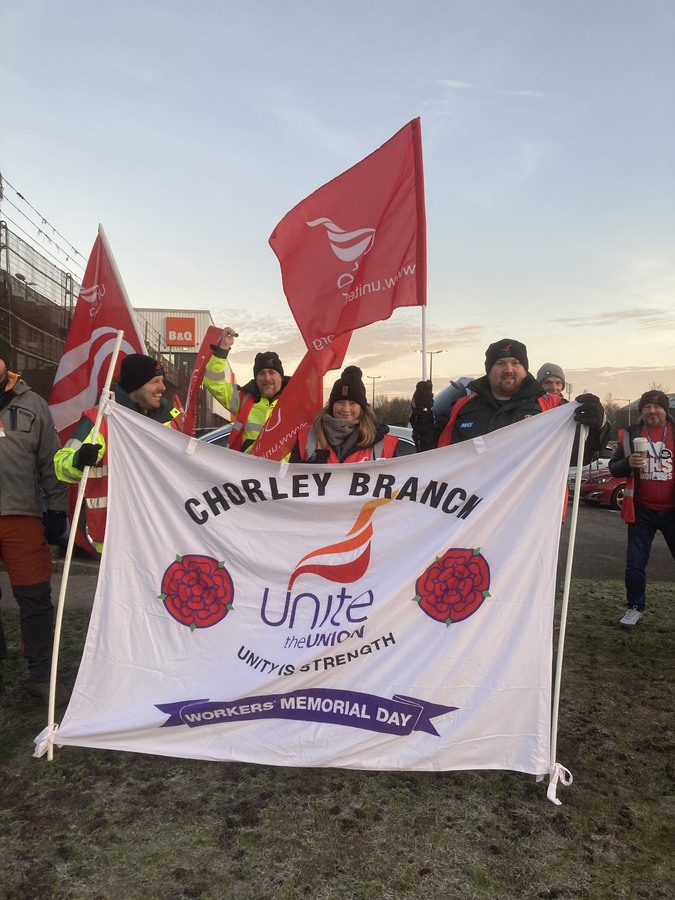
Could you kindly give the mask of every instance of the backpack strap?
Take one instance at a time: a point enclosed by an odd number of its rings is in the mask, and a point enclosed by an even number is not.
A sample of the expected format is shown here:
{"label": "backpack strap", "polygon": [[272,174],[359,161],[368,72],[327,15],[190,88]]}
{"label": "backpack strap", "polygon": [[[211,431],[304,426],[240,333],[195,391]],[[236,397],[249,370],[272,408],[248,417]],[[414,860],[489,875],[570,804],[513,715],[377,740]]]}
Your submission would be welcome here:
{"label": "backpack strap", "polygon": [[437,447],[447,446],[451,444],[452,438],[452,432],[457,418],[460,411],[469,401],[478,396],[477,392],[470,391],[466,396],[458,398],[453,404],[450,411],[450,417],[439,438]]}

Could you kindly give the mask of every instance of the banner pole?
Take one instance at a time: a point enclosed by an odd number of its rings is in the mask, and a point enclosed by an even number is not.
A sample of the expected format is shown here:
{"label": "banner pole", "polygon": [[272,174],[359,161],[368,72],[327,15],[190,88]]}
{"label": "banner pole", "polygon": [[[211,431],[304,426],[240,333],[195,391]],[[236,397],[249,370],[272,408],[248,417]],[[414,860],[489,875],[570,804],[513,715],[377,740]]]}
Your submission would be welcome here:
{"label": "banner pole", "polygon": [[563,591],[560,625],[555,674],[552,714],[550,772],[553,773],[556,765],[558,724],[561,677],[571,577],[579,506],[581,478],[584,452],[588,431],[588,426],[579,425],[579,436],[575,483],[573,498],[569,540]]}
{"label": "banner pole", "polygon": [[[48,707],[48,727],[53,726],[55,717],[55,699],[60,639],[66,590],[76,533],[76,523],[78,522],[84,498],[84,492],[88,478],[89,467],[85,467],[79,486],[63,565],[62,576],[56,613],[50,679],[50,685]],[[92,443],[96,443],[100,428],[104,406],[106,402],[125,331],[119,330],[110,361],[105,383],[99,402],[98,410],[93,432]],[[53,758],[53,743],[49,742],[47,757],[50,762]]]}

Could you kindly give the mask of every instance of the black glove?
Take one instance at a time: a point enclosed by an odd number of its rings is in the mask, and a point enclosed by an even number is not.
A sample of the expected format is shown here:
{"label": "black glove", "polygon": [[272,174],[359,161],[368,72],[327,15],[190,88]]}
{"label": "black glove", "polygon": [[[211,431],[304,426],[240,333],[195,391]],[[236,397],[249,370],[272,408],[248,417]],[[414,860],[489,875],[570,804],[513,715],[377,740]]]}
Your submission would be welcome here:
{"label": "black glove", "polygon": [[78,449],[73,458],[73,466],[83,471],[85,467],[95,465],[97,461],[99,453],[103,445],[97,444],[85,443]]}
{"label": "black glove", "polygon": [[579,396],[575,398],[576,402],[580,404],[576,409],[574,413],[574,420],[579,423],[587,426],[590,428],[600,428],[603,424],[605,420],[604,409],[598,397],[592,394],[588,393]]}
{"label": "black glove", "polygon": [[66,531],[68,522],[66,511],[54,510],[47,510],[43,515],[43,523],[46,539],[48,543],[57,543]]}
{"label": "black glove", "polygon": [[432,408],[434,398],[432,382],[429,380],[418,382],[412,400],[412,408],[415,410],[427,410]]}

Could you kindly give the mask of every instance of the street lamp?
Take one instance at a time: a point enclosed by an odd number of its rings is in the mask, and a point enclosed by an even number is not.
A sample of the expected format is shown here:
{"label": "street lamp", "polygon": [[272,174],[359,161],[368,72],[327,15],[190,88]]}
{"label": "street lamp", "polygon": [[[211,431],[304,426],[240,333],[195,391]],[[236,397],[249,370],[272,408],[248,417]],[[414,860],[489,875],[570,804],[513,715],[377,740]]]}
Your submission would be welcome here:
{"label": "street lamp", "polygon": [[374,384],[375,380],[382,378],[384,376],[363,376],[371,380],[372,384],[372,398],[371,405],[374,409],[375,392],[375,388]]}
{"label": "street lamp", "polygon": [[[433,356],[440,353],[447,352],[447,350],[445,349],[434,351],[427,351],[427,355],[429,356],[429,381],[432,381],[432,372]],[[419,350],[416,352],[423,352],[425,351]]]}

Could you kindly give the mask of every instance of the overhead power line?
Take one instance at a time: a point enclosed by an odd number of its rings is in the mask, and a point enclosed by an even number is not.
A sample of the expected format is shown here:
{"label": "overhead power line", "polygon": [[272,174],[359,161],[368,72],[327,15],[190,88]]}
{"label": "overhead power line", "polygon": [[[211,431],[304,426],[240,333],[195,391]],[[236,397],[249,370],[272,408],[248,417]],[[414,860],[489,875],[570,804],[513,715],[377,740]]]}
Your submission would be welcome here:
{"label": "overhead power line", "polygon": [[[20,232],[31,241],[35,242],[35,239],[10,217],[3,213],[3,218],[12,224],[16,230]],[[39,247],[39,253],[47,255],[59,266],[65,265],[63,259],[59,259],[53,255],[50,251],[43,247]],[[84,270],[84,267],[79,263],[67,257],[70,262],[74,262],[78,267]]]}
{"label": "overhead power line", "polygon": [[[47,241],[66,257],[68,262],[77,266],[84,271],[85,258],[59,230],[49,222],[0,172],[0,202],[4,202],[10,205],[36,229],[37,235]],[[5,185],[9,187],[17,197],[40,218],[40,224],[37,223],[15,203],[6,196],[3,189]],[[33,242],[37,244],[37,239],[11,219],[5,214],[5,218],[9,221]],[[51,229],[52,233],[64,241],[68,249],[64,249],[59,242],[48,235],[44,230],[45,226]],[[56,258],[41,245],[39,250],[46,253],[59,264],[63,265],[63,261]],[[72,257],[79,257],[82,261]]]}

